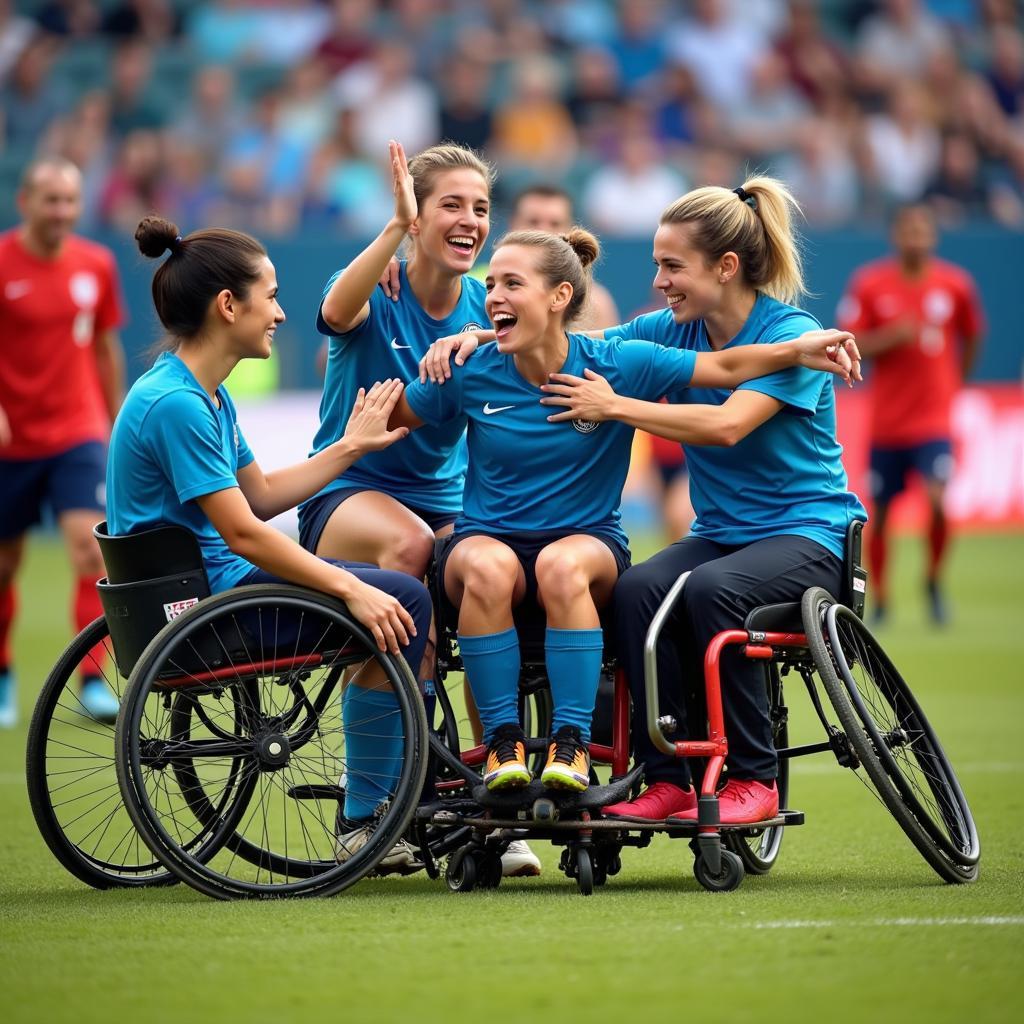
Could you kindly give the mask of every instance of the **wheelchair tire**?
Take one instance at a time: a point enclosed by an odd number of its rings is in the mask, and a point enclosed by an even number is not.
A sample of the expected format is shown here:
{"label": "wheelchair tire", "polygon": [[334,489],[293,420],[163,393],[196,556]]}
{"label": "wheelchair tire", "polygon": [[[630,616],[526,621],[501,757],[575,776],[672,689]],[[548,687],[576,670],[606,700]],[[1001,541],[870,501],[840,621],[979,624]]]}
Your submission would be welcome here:
{"label": "wheelchair tire", "polygon": [[[379,652],[372,638],[339,601],[295,586],[270,584],[237,588],[206,599],[161,630],[140,657],[129,681],[117,727],[117,770],[125,802],[137,828],[166,867],[197,890],[220,899],[326,895],[337,893],[371,872],[407,830],[424,781],[428,728],[417,685],[404,660]],[[345,795],[341,780],[356,774],[341,723],[341,671],[362,672],[368,668],[383,676],[396,699],[402,750],[399,773],[381,801],[369,839],[344,862],[336,861],[337,810]],[[285,647],[272,641],[283,616],[297,623],[299,638]],[[357,769],[366,779],[381,778],[381,767]],[[192,838],[197,832],[206,838],[198,848]]]}
{"label": "wheelchair tire", "polygon": [[105,620],[101,617],[93,621],[69,643],[49,673],[37,700],[27,736],[26,775],[31,808],[41,835],[59,862],[74,876],[96,889],[160,885],[178,881],[154,856],[138,834],[122,802],[114,765],[115,725],[98,721],[87,712],[77,695],[78,680],[83,671],[102,678],[120,700],[127,683],[118,670]]}
{"label": "wheelchair tire", "polygon": [[803,614],[809,645],[825,690],[867,778],[862,780],[876,793],[925,860],[948,883],[966,883],[978,878],[980,848],[975,824],[959,782],[931,726],[902,676],[859,616],[817,587],[804,594]]}
{"label": "wheelchair tire", "polygon": [[[763,875],[770,871],[778,857],[785,830],[785,826],[774,826],[747,831],[731,830],[724,832],[722,838],[723,846],[739,856],[748,875]],[[783,707],[782,684],[776,665],[767,665],[769,710]],[[776,782],[779,794],[779,805],[782,809],[788,806],[790,763],[788,758],[780,758],[778,764],[778,772]],[[785,718],[773,719],[772,728],[775,749],[788,747],[788,723]]]}
{"label": "wheelchair tire", "polygon": [[721,867],[718,874],[712,874],[706,860],[701,853],[696,856],[693,865],[694,875],[699,884],[706,890],[712,892],[722,892],[733,891],[741,885],[745,875],[744,864],[740,856],[730,850],[723,848],[721,852]]}

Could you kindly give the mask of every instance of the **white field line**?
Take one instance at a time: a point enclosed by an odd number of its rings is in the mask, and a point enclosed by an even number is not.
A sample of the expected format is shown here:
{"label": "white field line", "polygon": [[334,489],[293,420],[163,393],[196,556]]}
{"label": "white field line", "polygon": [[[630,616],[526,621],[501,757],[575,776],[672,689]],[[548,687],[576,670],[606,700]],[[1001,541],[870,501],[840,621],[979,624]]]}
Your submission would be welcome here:
{"label": "white field line", "polygon": [[756,921],[747,923],[731,922],[719,922],[720,925],[756,930],[823,929],[846,928],[853,926],[874,928],[901,927],[942,927],[959,926],[982,927],[1024,927],[1024,916],[972,916],[966,917],[879,918],[859,920],[855,918],[839,920],[792,920]]}

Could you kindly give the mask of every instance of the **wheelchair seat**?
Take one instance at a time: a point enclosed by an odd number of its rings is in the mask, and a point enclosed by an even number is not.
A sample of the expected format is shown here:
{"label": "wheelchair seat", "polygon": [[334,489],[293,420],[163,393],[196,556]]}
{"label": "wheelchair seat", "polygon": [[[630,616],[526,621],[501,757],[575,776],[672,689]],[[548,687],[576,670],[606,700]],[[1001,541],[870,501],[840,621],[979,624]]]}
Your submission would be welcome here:
{"label": "wheelchair seat", "polygon": [[[844,546],[842,589],[838,601],[850,608],[858,617],[862,617],[865,603],[867,575],[861,564],[863,520],[854,520],[848,525]],[[756,632],[802,633],[804,629],[801,612],[801,601],[764,605],[752,610],[745,619],[744,629]]]}
{"label": "wheelchair seat", "polygon": [[190,530],[177,526],[163,526],[133,534],[116,536],[109,534],[105,521],[93,529],[108,573],[97,585],[119,670],[126,677],[130,675],[139,656],[156,634],[168,623],[211,593],[198,542]]}

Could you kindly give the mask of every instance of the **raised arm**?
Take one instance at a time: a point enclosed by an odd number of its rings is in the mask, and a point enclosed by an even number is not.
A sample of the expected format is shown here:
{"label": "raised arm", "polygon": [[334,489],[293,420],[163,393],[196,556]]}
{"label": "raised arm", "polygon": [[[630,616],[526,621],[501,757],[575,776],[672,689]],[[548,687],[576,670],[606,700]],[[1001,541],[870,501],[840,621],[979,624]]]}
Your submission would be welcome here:
{"label": "raised arm", "polygon": [[300,463],[265,474],[254,461],[237,472],[238,483],[254,514],[261,520],[269,519],[309,498],[365,454],[385,448],[408,435],[406,427],[389,428],[388,421],[403,394],[404,387],[400,380],[392,379],[375,385],[368,393],[360,389],[342,438]]}
{"label": "raised arm", "polygon": [[395,203],[395,213],[382,231],[338,276],[323,299],[321,313],[326,325],[337,334],[347,333],[365,321],[369,313],[369,298],[417,215],[417,208],[412,179],[404,151],[400,143],[391,140],[389,147]]}

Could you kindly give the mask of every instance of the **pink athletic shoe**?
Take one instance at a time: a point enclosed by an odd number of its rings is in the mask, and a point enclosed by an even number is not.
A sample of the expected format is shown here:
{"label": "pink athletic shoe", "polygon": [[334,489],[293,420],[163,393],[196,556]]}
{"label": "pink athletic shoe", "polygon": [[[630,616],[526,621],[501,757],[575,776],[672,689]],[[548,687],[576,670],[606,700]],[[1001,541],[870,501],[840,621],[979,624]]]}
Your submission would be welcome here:
{"label": "pink athletic shoe", "polygon": [[[724,824],[740,824],[755,823],[776,817],[779,809],[779,799],[777,787],[774,781],[769,786],[754,780],[744,780],[730,779],[722,790],[718,793],[720,821]],[[697,820],[696,799],[692,808],[673,814],[672,819]]]}
{"label": "pink athletic shoe", "polygon": [[656,782],[644,791],[639,797],[632,801],[613,804],[602,809],[603,815],[644,822],[660,822],[671,816],[692,810],[696,813],[696,794],[692,786],[686,789],[666,782]]}

